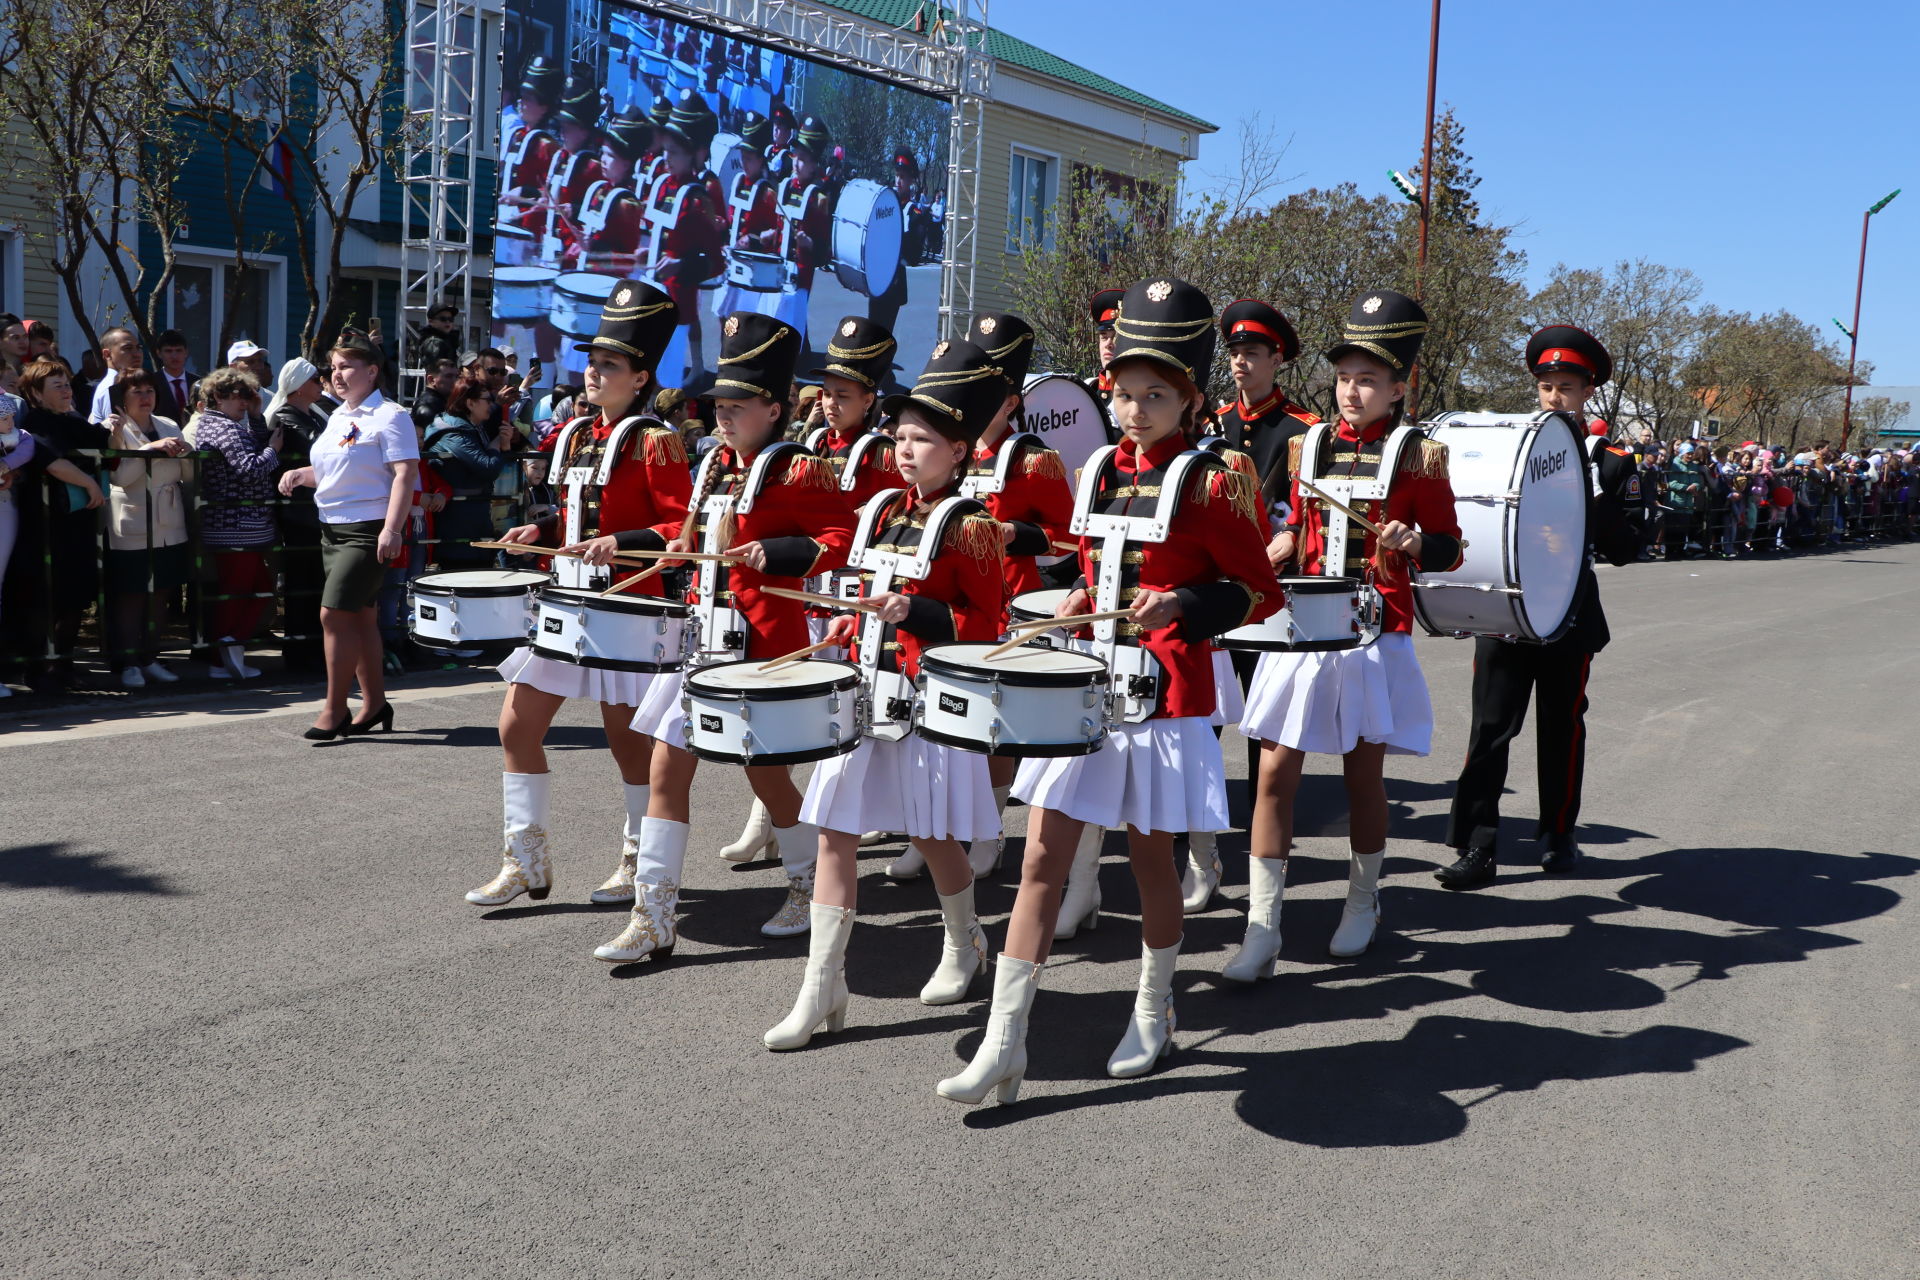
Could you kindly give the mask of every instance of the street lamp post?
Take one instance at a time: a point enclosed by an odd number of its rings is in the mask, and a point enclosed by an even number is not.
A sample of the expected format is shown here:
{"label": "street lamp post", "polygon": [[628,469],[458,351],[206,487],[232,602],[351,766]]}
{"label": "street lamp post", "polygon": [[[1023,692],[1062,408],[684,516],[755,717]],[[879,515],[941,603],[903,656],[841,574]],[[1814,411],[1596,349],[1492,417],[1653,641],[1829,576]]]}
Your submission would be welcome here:
{"label": "street lamp post", "polygon": [[1850,437],[1850,419],[1857,350],[1857,337],[1860,321],[1868,238],[1871,217],[1889,204],[1901,193],[1901,189],[1896,189],[1863,213],[1861,243],[1856,284],[1856,295],[1852,327],[1849,333],[1850,345],[1848,376],[1844,396],[1841,448],[1846,448]]}
{"label": "street lamp post", "polygon": [[[1432,0],[1422,173],[1418,203],[1420,216],[1415,286],[1415,297],[1424,303],[1424,274],[1427,261],[1437,72],[1437,52],[1440,30],[1441,0]],[[1417,420],[1420,396],[1419,369],[1417,365],[1413,372],[1408,398],[1409,415]]]}

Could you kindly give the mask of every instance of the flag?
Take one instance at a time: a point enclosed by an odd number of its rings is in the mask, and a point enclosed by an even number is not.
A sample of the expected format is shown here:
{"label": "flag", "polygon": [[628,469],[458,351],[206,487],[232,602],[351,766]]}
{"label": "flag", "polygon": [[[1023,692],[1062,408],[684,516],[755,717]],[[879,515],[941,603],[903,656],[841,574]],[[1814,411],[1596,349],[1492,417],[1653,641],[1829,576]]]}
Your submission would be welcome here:
{"label": "flag", "polygon": [[259,185],[268,195],[283,198],[292,189],[294,166],[294,153],[292,147],[277,130],[262,154],[259,164]]}

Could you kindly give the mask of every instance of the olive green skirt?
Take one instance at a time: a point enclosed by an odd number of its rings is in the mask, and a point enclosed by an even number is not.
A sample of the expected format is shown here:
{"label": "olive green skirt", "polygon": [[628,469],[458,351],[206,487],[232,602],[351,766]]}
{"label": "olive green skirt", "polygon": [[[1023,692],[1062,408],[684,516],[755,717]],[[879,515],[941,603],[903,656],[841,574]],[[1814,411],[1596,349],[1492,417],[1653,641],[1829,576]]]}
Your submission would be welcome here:
{"label": "olive green skirt", "polygon": [[377,543],[384,522],[379,520],[323,524],[321,528],[321,551],[325,577],[320,605],[331,609],[357,611],[373,607],[376,603],[385,572],[377,553]]}

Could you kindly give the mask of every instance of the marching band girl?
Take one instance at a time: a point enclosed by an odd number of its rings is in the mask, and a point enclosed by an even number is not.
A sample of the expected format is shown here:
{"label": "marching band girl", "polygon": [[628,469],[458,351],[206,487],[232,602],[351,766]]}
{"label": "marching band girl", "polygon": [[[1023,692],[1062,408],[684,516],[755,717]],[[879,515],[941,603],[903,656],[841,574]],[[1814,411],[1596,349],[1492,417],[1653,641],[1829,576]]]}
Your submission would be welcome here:
{"label": "marching band girl", "polygon": [[[936,1086],[942,1097],[975,1104],[993,1091],[1003,1103],[1014,1100],[1026,1069],[1025,1033],[1040,968],[1048,953],[1064,880],[1084,823],[1129,828],[1130,855],[1143,912],[1143,963],[1134,1012],[1107,1069],[1115,1078],[1143,1075],[1172,1047],[1172,977],[1184,929],[1178,873],[1173,856],[1174,832],[1227,827],[1223,755],[1209,723],[1216,696],[1208,638],[1275,612],[1282,599],[1265,553],[1255,490],[1246,477],[1207,455],[1182,460],[1205,405],[1201,390],[1214,348],[1211,307],[1204,294],[1182,281],[1158,280],[1134,285],[1119,303],[1112,373],[1114,411],[1125,437],[1111,458],[1082,475],[1087,510],[1126,528],[1165,520],[1161,541],[1109,533],[1100,545],[1083,536],[1080,554],[1086,582],[1100,584],[1099,604],[1131,608],[1130,618],[1107,643],[1118,685],[1129,706],[1093,755],[1030,760],[1021,767],[1013,792],[1031,807],[1027,859],[996,977],[986,1036],[968,1068]],[[1089,612],[1094,603],[1083,586],[1061,605],[1061,616]]]}
{"label": "marching band girl", "polygon": [[[1280,919],[1297,786],[1307,752],[1341,755],[1350,811],[1350,861],[1347,903],[1328,949],[1336,957],[1358,956],[1369,947],[1380,919],[1378,885],[1386,842],[1387,806],[1381,770],[1386,752],[1426,755],[1431,741],[1431,705],[1411,641],[1412,572],[1443,572],[1459,566],[1462,546],[1444,446],[1412,431],[1397,436],[1410,374],[1428,325],[1419,303],[1389,290],[1375,290],[1355,299],[1342,341],[1325,354],[1335,370],[1339,423],[1290,442],[1291,510],[1272,550],[1277,562],[1298,561],[1302,573],[1369,579],[1381,597],[1381,635],[1370,645],[1328,652],[1276,652],[1263,655],[1248,692],[1241,732],[1263,743],[1250,844],[1250,910],[1244,942],[1222,975],[1243,983],[1272,975],[1281,942]],[[1366,533],[1301,489],[1300,478],[1373,481],[1386,472],[1385,499],[1363,499],[1349,504],[1379,526],[1378,536]]]}
{"label": "marching band girl", "polygon": [[[919,997],[929,1006],[958,1003],[987,966],[986,944],[975,914],[973,880],[961,842],[999,833],[985,756],[909,735],[889,742],[866,737],[854,752],[824,760],[812,775],[801,816],[821,830],[809,952],[800,992],[789,1015],[762,1037],[768,1049],[783,1050],[806,1046],[817,1028],[842,1029],[848,1000],[843,964],[856,910],[860,833],[872,829],[905,832],[931,867],[946,929],[942,957]],[[889,397],[885,408],[895,420],[899,476],[912,487],[874,498],[880,509],[862,518],[862,544],[906,550],[939,539],[925,576],[864,597],[877,613],[878,667],[912,678],[926,646],[954,642],[992,642],[1002,631],[1003,560],[1001,530],[982,504],[957,492],[973,441],[1005,398],[1007,382],[985,352],[970,342],[942,342],[910,396]],[[829,637],[851,647],[858,631],[855,617],[842,615],[829,628]]]}
{"label": "marching band girl", "polygon": [[[554,433],[555,473],[565,482],[562,511],[541,522],[509,529],[505,541],[542,544],[557,536],[582,558],[561,560],[556,568],[563,585],[587,587],[615,550],[665,546],[662,530],[677,530],[685,517],[690,486],[686,451],[676,431],[642,412],[653,391],[654,364],[678,320],[671,299],[642,281],[619,283],[608,300],[596,338],[577,348],[589,354],[582,398],[596,410]],[[523,894],[544,900],[551,884],[548,843],[550,776],[542,742],[561,705],[570,697],[598,700],[609,746],[625,783],[627,816],[620,867],[591,897],[599,903],[630,901],[639,830],[647,811],[651,743],[628,727],[651,676],[551,661],[523,647],[499,666],[508,687],[498,726],[504,753],[505,849],[503,865],[493,881],[465,895],[475,905],[499,906]],[[658,578],[626,588],[634,594],[659,594]]]}
{"label": "marching band girl", "polygon": [[[853,514],[826,464],[803,448],[780,440],[788,410],[787,397],[802,338],[793,328],[768,316],[740,311],[722,324],[722,350],[713,387],[716,447],[702,464],[684,527],[669,531],[668,551],[726,552],[745,563],[703,563],[689,598],[700,609],[703,651],[715,658],[771,659],[807,647],[809,635],[804,603],[764,593],[766,585],[799,588],[805,578],[844,565],[853,534]],[[677,940],[675,913],[689,833],[689,792],[698,761],[685,746],[681,673],[656,679],[633,718],[633,728],[654,739],[651,802],[641,832],[633,915],[623,933],[594,952],[599,959],[617,963],[670,954]],[[770,813],[789,885],[787,901],[761,929],[768,936],[790,936],[807,930],[817,847],[815,832],[800,823],[800,796],[784,766],[746,766],[747,780]]]}

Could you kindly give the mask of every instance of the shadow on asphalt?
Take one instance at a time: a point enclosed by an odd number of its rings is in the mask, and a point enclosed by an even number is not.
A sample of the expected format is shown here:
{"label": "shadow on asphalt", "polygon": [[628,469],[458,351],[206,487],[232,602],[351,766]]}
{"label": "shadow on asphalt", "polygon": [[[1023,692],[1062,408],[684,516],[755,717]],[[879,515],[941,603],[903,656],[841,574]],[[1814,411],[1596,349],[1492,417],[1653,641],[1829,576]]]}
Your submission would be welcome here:
{"label": "shadow on asphalt", "polygon": [[156,896],[180,896],[182,891],[173,887],[164,877],[120,864],[113,853],[77,850],[60,842],[12,847],[0,850],[0,887],[11,889],[58,889],[77,894],[130,894]]}
{"label": "shadow on asphalt", "polygon": [[[1323,1147],[1411,1146],[1443,1141],[1465,1132],[1471,1108],[1499,1094],[1531,1092],[1553,1082],[1692,1071],[1696,1063],[1751,1043],[1699,1028],[1660,1024],[1627,1034],[1594,1034],[1512,1020],[1427,1013],[1402,1038],[1288,1050],[1228,1051],[1206,1047],[1214,1041],[1314,1024],[1363,1023],[1476,995],[1516,1008],[1575,1014],[1651,1008],[1696,982],[1727,980],[1745,966],[1796,962],[1858,941],[1826,929],[1885,913],[1902,899],[1879,881],[1920,874],[1920,859],[1879,852],[1848,856],[1774,848],[1672,850],[1628,859],[1589,858],[1563,882],[1630,880],[1615,896],[1575,891],[1556,899],[1511,899],[1492,889],[1461,895],[1403,879],[1385,887],[1386,930],[1368,954],[1352,962],[1331,961],[1323,951],[1341,906],[1334,898],[1288,904],[1282,972],[1251,989],[1224,985],[1204,970],[1178,974],[1179,1048],[1157,1076],[974,1111],[966,1123],[981,1128],[1156,1096],[1230,1092],[1242,1120],[1276,1139]],[[1049,992],[1043,982],[1028,1043],[1030,1082],[1096,1080],[1133,1002],[1131,990],[1088,995]],[[1069,964],[1077,953],[1116,962],[1138,952],[1137,925],[1120,925],[1064,943],[1049,965]],[[1239,940],[1240,913],[1217,910],[1189,918],[1185,955],[1226,952]],[[1122,911],[1132,877],[1110,863],[1103,867],[1103,897]],[[954,1046],[962,1062],[978,1047],[983,1017],[976,1011],[974,1029]],[[864,961],[872,972],[908,964],[905,950]],[[1557,936],[1483,938],[1484,932],[1561,928]],[[1732,933],[1682,928],[1684,916],[1736,927]],[[1209,1069],[1198,1076],[1179,1070],[1184,1064]]]}

